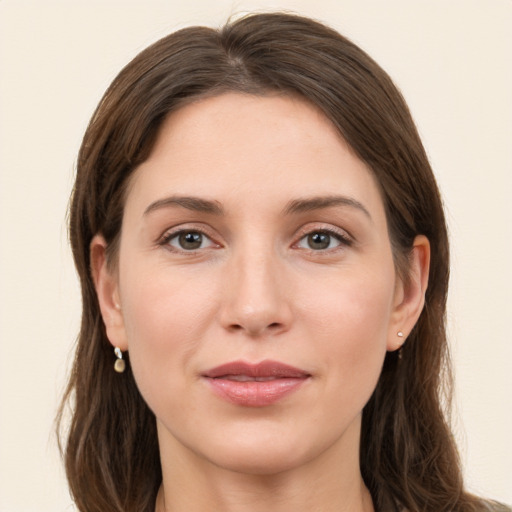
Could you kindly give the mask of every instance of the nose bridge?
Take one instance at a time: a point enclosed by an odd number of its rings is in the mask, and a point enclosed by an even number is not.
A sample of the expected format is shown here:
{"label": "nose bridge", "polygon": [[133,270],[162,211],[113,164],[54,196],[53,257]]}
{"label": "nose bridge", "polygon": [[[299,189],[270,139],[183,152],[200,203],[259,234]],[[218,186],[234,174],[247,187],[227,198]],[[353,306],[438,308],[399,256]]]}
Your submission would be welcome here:
{"label": "nose bridge", "polygon": [[282,286],[283,276],[281,261],[271,242],[267,237],[265,240],[249,237],[234,248],[228,271],[226,287],[226,294],[223,315],[223,322],[226,327],[232,330],[242,330],[251,335],[259,335],[264,333],[281,331],[287,328],[290,318],[290,310],[285,291]]}

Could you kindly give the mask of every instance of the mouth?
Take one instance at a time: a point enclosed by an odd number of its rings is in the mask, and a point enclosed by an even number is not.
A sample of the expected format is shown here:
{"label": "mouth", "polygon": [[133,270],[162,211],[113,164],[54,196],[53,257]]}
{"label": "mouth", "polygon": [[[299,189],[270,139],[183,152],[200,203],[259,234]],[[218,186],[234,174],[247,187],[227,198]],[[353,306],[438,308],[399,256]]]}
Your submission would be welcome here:
{"label": "mouth", "polygon": [[210,369],[202,375],[216,395],[223,399],[236,405],[248,407],[262,407],[274,404],[300,388],[311,376],[308,372],[276,361],[267,360],[256,364],[249,363],[242,361],[235,361]]}

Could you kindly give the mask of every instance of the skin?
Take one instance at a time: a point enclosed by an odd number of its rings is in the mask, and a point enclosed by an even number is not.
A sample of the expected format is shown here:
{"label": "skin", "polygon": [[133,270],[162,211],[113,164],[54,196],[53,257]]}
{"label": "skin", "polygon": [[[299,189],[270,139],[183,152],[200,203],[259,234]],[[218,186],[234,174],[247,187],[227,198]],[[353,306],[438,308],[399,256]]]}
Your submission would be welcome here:
{"label": "skin", "polygon": [[[397,278],[382,199],[372,173],[355,155],[323,114],[301,99],[276,95],[261,97],[230,93],[198,101],[183,108],[166,119],[149,159],[134,172],[126,200],[118,259],[114,266],[105,264],[105,240],[98,234],[91,243],[92,267],[103,317],[112,345],[128,351],[139,390],[156,416],[164,476],[155,510],[176,512],[212,510],[245,512],[290,511],[373,511],[373,506],[359,470],[359,441],[362,410],[376,386],[386,351],[400,348],[421,312],[428,277],[429,245],[425,237],[417,236],[411,253],[410,280],[406,286]],[[256,363],[270,358],[304,370],[311,376],[297,391],[266,407],[243,407],[217,397],[201,375],[204,371],[229,361],[242,360]],[[341,203],[290,209],[294,201],[335,196],[344,197]],[[178,196],[212,201],[223,213],[193,209],[197,204],[165,201]],[[195,236],[199,245],[194,251],[183,245],[184,235]]]}

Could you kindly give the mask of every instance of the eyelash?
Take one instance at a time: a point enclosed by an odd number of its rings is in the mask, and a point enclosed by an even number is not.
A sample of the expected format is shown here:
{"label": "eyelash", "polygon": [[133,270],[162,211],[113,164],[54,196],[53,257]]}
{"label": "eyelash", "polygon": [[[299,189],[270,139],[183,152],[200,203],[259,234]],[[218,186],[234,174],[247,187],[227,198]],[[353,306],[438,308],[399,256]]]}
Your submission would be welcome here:
{"label": "eyelash", "polygon": [[308,237],[312,235],[326,235],[338,241],[340,244],[334,247],[323,249],[315,249],[308,247],[309,248],[304,247],[303,249],[308,251],[313,254],[322,254],[331,253],[344,248],[353,246],[353,239],[346,234],[333,229],[327,228],[319,228],[315,229],[311,229],[303,232],[300,237],[298,241],[293,245],[296,246],[302,241]]}
{"label": "eyelash", "polygon": [[[317,249],[303,247],[302,249],[306,250],[313,254],[328,253],[338,250],[343,247],[349,247],[353,245],[353,239],[347,235],[332,229],[324,228],[305,230],[301,233],[298,241],[293,244],[293,247],[297,247],[300,242],[309,236],[318,234],[322,235],[326,235],[338,241],[340,244],[333,248]],[[198,234],[206,238],[215,246],[220,247],[205,230],[199,228],[181,229],[174,231],[165,233],[158,241],[158,245],[167,247],[170,251],[178,253],[193,254],[204,248],[190,249],[179,248],[173,247],[169,242],[183,234]]]}
{"label": "eyelash", "polygon": [[199,234],[209,240],[214,245],[219,246],[205,230],[198,228],[194,228],[184,229],[182,228],[175,231],[165,233],[158,242],[158,245],[162,246],[166,246],[170,251],[178,253],[182,253],[193,254],[202,249],[201,248],[189,250],[182,248],[178,248],[174,247],[170,244],[171,240],[172,240],[184,234]]}

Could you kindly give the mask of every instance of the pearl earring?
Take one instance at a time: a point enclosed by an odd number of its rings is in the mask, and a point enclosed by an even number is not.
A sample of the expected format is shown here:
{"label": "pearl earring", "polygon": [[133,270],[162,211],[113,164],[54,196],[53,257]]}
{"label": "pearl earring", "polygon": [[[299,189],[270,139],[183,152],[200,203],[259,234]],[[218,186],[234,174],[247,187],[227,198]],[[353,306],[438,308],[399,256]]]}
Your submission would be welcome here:
{"label": "pearl earring", "polygon": [[[398,359],[401,360],[402,358],[402,353],[403,343],[402,343],[399,348],[398,351]],[[398,330],[397,335],[399,338],[403,338],[404,336],[404,335],[403,331],[399,331]]]}
{"label": "pearl earring", "polygon": [[117,358],[114,364],[114,370],[119,373],[123,373],[125,371],[126,365],[125,361],[123,359],[122,352],[120,348],[119,347],[115,347],[114,352]]}

